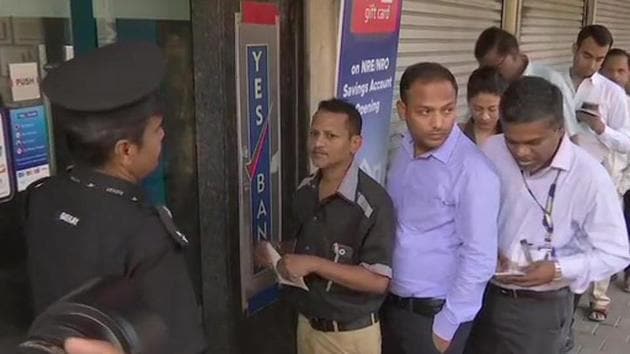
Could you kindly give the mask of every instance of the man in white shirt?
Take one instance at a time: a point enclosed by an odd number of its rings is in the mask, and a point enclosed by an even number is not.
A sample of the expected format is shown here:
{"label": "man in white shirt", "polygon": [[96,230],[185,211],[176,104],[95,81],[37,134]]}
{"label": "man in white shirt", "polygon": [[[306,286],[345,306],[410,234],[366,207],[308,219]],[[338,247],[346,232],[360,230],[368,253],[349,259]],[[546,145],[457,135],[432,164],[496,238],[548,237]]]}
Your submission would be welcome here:
{"label": "man in white shirt", "polygon": [[630,152],[630,122],[627,101],[624,90],[616,84],[598,73],[605,58],[613,43],[613,36],[606,27],[599,25],[590,25],[583,28],[578,35],[574,48],[573,66],[562,73],[565,81],[570,90],[569,94],[573,97],[573,109],[565,113],[570,136],[580,146],[586,150],[599,161],[603,162],[608,154],[612,151],[624,153]]}
{"label": "man in white shirt", "polygon": [[[615,168],[608,157],[613,153],[620,153],[624,154],[630,152],[630,120],[625,92],[621,87],[605,77],[598,72],[613,42],[613,36],[606,27],[599,25],[591,25],[583,28],[578,35],[574,48],[573,66],[562,73],[569,91],[565,95],[570,94],[573,98],[573,109],[565,113],[567,128],[573,141],[588,152],[599,162],[603,164],[610,175],[614,178],[616,173]],[[610,279],[604,279],[600,282],[595,284],[590,294],[590,310],[587,318],[593,321],[602,321],[606,319],[609,305],[611,300],[606,294]]]}
{"label": "man in white shirt", "polygon": [[[478,38],[475,45],[474,54],[480,66],[485,66],[494,67],[506,81],[511,82],[523,76],[534,76],[543,78],[560,88],[563,95],[563,108],[565,115],[570,112],[574,112],[573,96],[567,83],[564,79],[561,73],[546,65],[541,63],[535,63],[524,53],[520,50],[518,42],[514,35],[504,30],[497,27],[490,27],[483,31]],[[564,119],[575,122],[575,118],[573,113]]]}
{"label": "man in white shirt", "polygon": [[[607,158],[605,164],[609,170],[616,186],[619,196],[623,198],[624,210],[627,226],[630,221],[627,214],[630,209],[630,162],[629,155],[616,152],[611,152]],[[618,48],[613,48],[608,53],[600,71],[600,73],[623,88],[627,86],[630,81],[630,57],[626,51]],[[593,292],[605,295],[608,285],[605,280],[600,283],[596,283]],[[630,266],[625,271],[623,291],[630,292]],[[628,102],[630,107],[630,96],[626,96]]]}
{"label": "man in white shirt", "polygon": [[501,119],[504,135],[493,136],[482,149],[495,165],[501,181],[501,206],[498,223],[499,231],[499,266],[498,273],[487,289],[484,305],[475,322],[468,344],[467,353],[500,354],[508,353],[531,354],[557,354],[563,352],[573,313],[573,293],[583,293],[591,282],[603,279],[624,268],[630,261],[625,223],[614,185],[603,166],[581,149],[577,148],[565,134],[562,95],[559,89],[545,80],[537,77],[523,77],[513,82],[503,96],[500,107]]}

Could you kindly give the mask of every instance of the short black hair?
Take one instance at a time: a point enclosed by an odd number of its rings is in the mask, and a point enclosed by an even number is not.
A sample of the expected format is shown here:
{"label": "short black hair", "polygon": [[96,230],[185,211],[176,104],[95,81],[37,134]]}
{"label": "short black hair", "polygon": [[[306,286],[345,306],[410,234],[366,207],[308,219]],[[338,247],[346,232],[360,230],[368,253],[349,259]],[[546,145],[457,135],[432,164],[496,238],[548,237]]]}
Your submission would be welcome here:
{"label": "short black hair", "polygon": [[486,93],[501,96],[507,88],[508,84],[501,76],[495,68],[487,67],[482,67],[474,70],[469,78],[467,86],[467,99],[469,100],[482,93]]}
{"label": "short black hair", "polygon": [[70,153],[77,163],[95,168],[102,167],[111,159],[115,146],[118,141],[126,139],[142,147],[144,131],[151,117],[162,113],[162,107],[160,97],[156,92],[139,101],[124,107],[109,111],[101,112],[85,112],[69,110],[59,107],[59,114],[67,144]]}
{"label": "short black hair", "polygon": [[605,26],[601,25],[589,25],[582,28],[577,37],[576,46],[579,48],[585,39],[592,38],[600,46],[607,46],[608,48],[612,47],[613,43],[613,37],[611,33]]}
{"label": "short black hair", "polygon": [[318,111],[324,111],[332,113],[339,113],[346,114],[347,118],[347,124],[350,132],[350,136],[361,135],[362,127],[362,118],[360,113],[355,106],[344,100],[336,98],[332,98],[330,99],[321,101],[318,106]]}
{"label": "short black hair", "polygon": [[488,28],[481,33],[478,38],[475,45],[474,52],[475,58],[479,61],[495,48],[498,54],[502,56],[515,53],[519,51],[519,47],[518,42],[515,36],[507,31],[494,26],[489,28]]}
{"label": "short black hair", "polygon": [[563,101],[563,97],[560,89],[546,80],[538,77],[524,76],[510,84],[502,97],[500,104],[500,117],[502,125],[513,123],[528,123],[545,120],[550,120],[555,126],[564,126]]}
{"label": "short black hair", "polygon": [[628,62],[628,66],[630,67],[630,56],[625,50],[618,48],[612,48],[614,49],[610,49],[604,61],[604,64],[611,58],[619,56],[625,57],[626,58]]}
{"label": "short black hair", "polygon": [[455,95],[457,96],[458,90],[458,85],[455,77],[448,69],[440,64],[431,62],[424,62],[420,63],[417,63],[410,66],[405,70],[401,78],[400,85],[400,97],[403,102],[406,102],[407,97],[407,92],[413,83],[420,81],[426,83],[441,81],[447,81],[451,83],[455,91]]}

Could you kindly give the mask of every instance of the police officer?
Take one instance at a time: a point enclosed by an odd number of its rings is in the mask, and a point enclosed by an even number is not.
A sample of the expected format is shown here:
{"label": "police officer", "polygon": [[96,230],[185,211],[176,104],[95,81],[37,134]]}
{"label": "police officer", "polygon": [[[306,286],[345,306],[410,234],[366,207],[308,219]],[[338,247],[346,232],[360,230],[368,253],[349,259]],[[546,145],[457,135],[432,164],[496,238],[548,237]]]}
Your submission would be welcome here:
{"label": "police officer", "polygon": [[144,43],[117,43],[96,50],[65,63],[49,73],[42,86],[50,101],[59,110],[69,150],[77,165],[68,172],[34,184],[29,189],[26,225],[28,261],[35,311],[39,313],[56,300],[91,278],[107,275],[125,275],[137,283],[148,307],[162,318],[168,327],[169,334],[164,353],[192,354],[202,352],[205,346],[198,306],[182,252],[188,241],[176,228],[167,209],[152,207],[145,197],[139,183],[157,167],[164,135],[158,90],[164,73],[165,63],[159,47]]}
{"label": "police officer", "polygon": [[394,226],[393,205],[384,188],[358,168],[354,157],[361,146],[361,115],[353,105],[338,99],[331,99],[320,103],[312,121],[308,142],[312,162],[320,170],[304,180],[298,188],[293,205],[294,215],[298,228],[295,250],[283,256],[278,265],[281,274],[290,279],[305,278],[309,291],[291,287],[284,288],[286,297],[299,313],[297,333],[297,354],[376,354],[381,352],[381,339],[378,311],[385,297],[391,275],[391,256],[393,245]]}

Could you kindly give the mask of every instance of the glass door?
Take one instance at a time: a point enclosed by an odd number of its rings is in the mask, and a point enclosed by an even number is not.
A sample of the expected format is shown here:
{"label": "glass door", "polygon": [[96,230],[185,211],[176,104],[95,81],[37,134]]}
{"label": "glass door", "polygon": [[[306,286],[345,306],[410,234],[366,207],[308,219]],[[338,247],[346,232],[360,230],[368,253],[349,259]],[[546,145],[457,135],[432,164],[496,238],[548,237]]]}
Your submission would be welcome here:
{"label": "glass door", "polygon": [[69,0],[0,0],[0,246],[0,324],[0,353],[14,352],[13,347],[27,328],[31,319],[28,292],[28,279],[26,275],[24,241],[21,234],[22,192],[31,182],[55,172],[55,165],[51,115],[48,103],[41,93],[39,85],[48,68],[71,57],[73,53]]}
{"label": "glass door", "polygon": [[155,43],[162,48],[167,60],[167,71],[161,90],[164,101],[165,114],[164,127],[166,135],[161,163],[157,171],[143,182],[154,203],[167,205],[172,211],[177,224],[188,237],[191,243],[187,256],[193,280],[199,293],[200,288],[199,223],[197,188],[197,175],[196,146],[192,50],[192,32],[190,16],[190,0],[92,0],[93,11],[96,22],[98,46],[101,46],[118,41],[145,41]]}

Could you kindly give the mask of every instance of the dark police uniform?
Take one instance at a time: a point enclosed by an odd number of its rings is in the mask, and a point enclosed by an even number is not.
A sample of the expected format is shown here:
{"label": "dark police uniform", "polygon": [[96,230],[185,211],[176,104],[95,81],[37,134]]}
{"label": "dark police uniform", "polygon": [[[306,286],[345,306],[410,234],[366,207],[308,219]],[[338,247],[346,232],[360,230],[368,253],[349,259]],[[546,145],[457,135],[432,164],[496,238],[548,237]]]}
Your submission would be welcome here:
{"label": "dark police uniform", "polygon": [[[336,194],[322,201],[319,200],[319,187],[320,176],[316,174],[304,180],[297,190],[294,202],[294,208],[298,229],[295,253],[313,255],[343,264],[360,265],[377,274],[391,278],[391,265],[394,231],[394,215],[392,202],[385,189],[353,164],[347,173]],[[305,281],[309,288],[308,292],[295,288],[284,289],[287,298],[295,307],[299,313],[307,318],[314,329],[322,331],[347,331],[359,329],[373,324],[378,318],[378,311],[384,299],[384,295],[366,293],[352,290],[313,274],[306,277]]]}
{"label": "dark police uniform", "polygon": [[[126,275],[138,285],[147,306],[164,320],[169,332],[165,353],[191,354],[203,351],[205,344],[199,309],[182,253],[187,240],[176,228],[167,209],[151,206],[145,198],[140,186],[84,167],[76,167],[67,173],[36,183],[29,188],[26,228],[29,270],[36,313],[40,313],[50,304],[91,278],[107,275]],[[67,63],[51,73],[43,85],[52,102],[67,109],[85,110],[114,110],[120,106],[132,104],[158,88],[165,67],[158,47],[141,44],[115,44],[97,50]],[[117,77],[123,77],[131,83],[119,82]]]}

